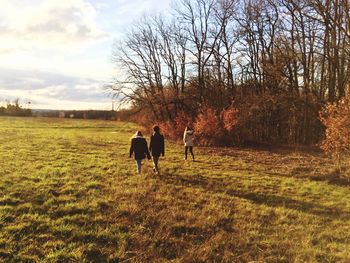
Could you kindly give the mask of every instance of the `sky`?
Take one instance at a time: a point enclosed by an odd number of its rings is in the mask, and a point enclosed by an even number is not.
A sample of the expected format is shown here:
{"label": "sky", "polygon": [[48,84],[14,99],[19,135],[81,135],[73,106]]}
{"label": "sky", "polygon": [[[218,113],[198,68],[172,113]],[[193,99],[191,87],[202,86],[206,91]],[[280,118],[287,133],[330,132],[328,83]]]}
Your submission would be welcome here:
{"label": "sky", "polygon": [[0,105],[18,98],[22,106],[34,109],[60,109],[75,110],[91,109],[110,110],[112,106],[112,98],[110,92],[105,88],[118,74],[118,69],[112,60],[113,43],[122,39],[132,23],[146,14],[168,12],[172,0],[72,0],[68,1],[60,0],[0,0]]}

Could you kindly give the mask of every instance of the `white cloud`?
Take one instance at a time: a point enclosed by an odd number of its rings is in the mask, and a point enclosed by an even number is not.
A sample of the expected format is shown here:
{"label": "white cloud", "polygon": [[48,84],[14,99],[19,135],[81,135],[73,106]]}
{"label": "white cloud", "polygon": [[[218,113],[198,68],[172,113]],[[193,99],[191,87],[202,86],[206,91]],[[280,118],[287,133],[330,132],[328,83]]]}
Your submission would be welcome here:
{"label": "white cloud", "polygon": [[108,34],[99,28],[96,21],[96,10],[90,3],[85,0],[64,1],[52,0],[44,0],[38,1],[28,0],[25,5],[24,2],[19,0],[0,0],[1,5],[0,14],[0,36],[2,41],[0,43],[0,51],[4,52],[8,52],[12,50],[24,50],[40,48],[48,48],[79,44],[100,39],[106,37]]}
{"label": "white cloud", "polygon": [[0,97],[0,106],[6,105],[7,101],[13,101],[18,98],[20,99],[20,104],[25,107],[29,107],[32,109],[36,109],[71,110],[111,110],[111,106],[112,100],[98,101],[78,101],[74,99],[64,98],[47,97],[43,95],[36,93],[31,93],[24,97],[23,91],[17,89],[9,91],[7,90],[4,91],[0,89],[1,96]]}
{"label": "white cloud", "polygon": [[171,0],[46,0],[0,0],[0,100],[20,98],[25,101],[33,101],[32,108],[73,109],[110,109],[111,99],[102,87],[104,84],[120,73],[111,62],[113,39],[121,37],[130,24],[144,13],[153,13],[157,11],[165,10]]}
{"label": "white cloud", "polygon": [[31,108],[38,108],[63,109],[110,109],[111,105],[111,98],[108,92],[104,87],[104,83],[90,79],[80,78],[77,77],[43,72],[18,70],[0,69],[0,103],[6,100],[12,101],[18,97],[24,103],[31,101]]}

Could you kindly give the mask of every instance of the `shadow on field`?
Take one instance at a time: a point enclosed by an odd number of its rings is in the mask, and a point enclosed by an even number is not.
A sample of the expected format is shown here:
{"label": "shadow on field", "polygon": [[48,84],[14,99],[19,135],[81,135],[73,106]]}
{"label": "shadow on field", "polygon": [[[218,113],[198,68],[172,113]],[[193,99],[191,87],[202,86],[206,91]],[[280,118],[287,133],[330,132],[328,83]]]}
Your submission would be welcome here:
{"label": "shadow on field", "polygon": [[[273,176],[292,177],[298,179],[309,179],[315,181],[324,182],[333,185],[345,187],[350,186],[350,168],[348,171],[346,166],[342,168],[342,175],[334,165],[334,161],[325,155],[317,148],[271,147],[251,147],[247,148],[214,148],[206,149],[205,154],[209,154],[217,156],[221,156],[240,161],[244,164],[243,167],[233,163],[232,165],[225,163],[225,166],[235,170],[249,171],[251,170],[261,172],[265,174]],[[213,167],[218,166],[218,161],[214,160],[213,162],[203,162]]]}
{"label": "shadow on field", "polygon": [[224,178],[220,179],[210,178],[198,175],[188,176],[176,176],[167,174],[161,177],[161,180],[168,184],[176,185],[184,187],[199,188],[208,192],[224,194],[229,196],[241,198],[248,200],[257,204],[260,204],[272,207],[280,207],[290,209],[309,214],[334,219],[339,219],[350,220],[350,214],[336,207],[328,207],[313,203],[293,199],[289,197],[277,195],[242,191],[243,190],[238,189],[227,180],[226,182]]}
{"label": "shadow on field", "polygon": [[315,181],[321,181],[326,182],[333,185],[346,187],[350,186],[350,178],[348,178],[342,177],[333,173],[329,173],[331,174],[325,174],[325,175],[306,177],[309,178]]}
{"label": "shadow on field", "polygon": [[[298,168],[300,169],[295,169],[290,173],[293,175],[291,175],[287,173],[282,173],[274,171],[265,171],[263,172],[267,175],[274,176],[287,177],[291,177],[296,179],[305,180],[307,179],[318,182],[324,182],[328,184],[337,186],[342,187],[349,187],[350,185],[350,178],[341,176],[338,171],[334,170],[323,174],[317,174],[310,168],[309,170],[305,169],[303,169],[303,173],[299,171],[302,169]],[[309,171],[310,175],[306,175]]]}

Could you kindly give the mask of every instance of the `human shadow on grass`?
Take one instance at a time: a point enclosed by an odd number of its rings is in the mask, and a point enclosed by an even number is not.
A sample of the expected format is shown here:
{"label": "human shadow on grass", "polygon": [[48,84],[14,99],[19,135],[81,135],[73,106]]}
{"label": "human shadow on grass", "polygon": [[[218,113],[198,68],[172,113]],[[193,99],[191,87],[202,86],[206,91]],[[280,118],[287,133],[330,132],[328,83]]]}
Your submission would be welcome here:
{"label": "human shadow on grass", "polygon": [[220,179],[204,177],[199,175],[187,176],[182,176],[166,174],[159,179],[168,184],[186,187],[199,188],[208,192],[225,194],[229,196],[241,198],[248,200],[256,204],[269,206],[272,207],[280,207],[290,209],[309,214],[319,216],[330,219],[339,219],[350,220],[350,212],[347,212],[337,207],[327,207],[316,203],[312,203],[293,199],[292,198],[278,195],[250,192],[238,189],[232,184],[224,178]]}
{"label": "human shadow on grass", "polygon": [[336,185],[339,186],[350,186],[350,177],[346,177],[341,175],[339,171],[335,170],[328,173],[319,175],[314,175],[310,176],[310,179],[316,181],[324,181],[330,184]]}
{"label": "human shadow on grass", "polygon": [[[318,182],[324,182],[328,184],[343,187],[349,187],[350,185],[350,177],[346,177],[341,175],[338,171],[334,170],[326,173],[320,174],[315,174],[317,173],[312,174],[312,169],[307,170],[303,170],[303,173],[299,172],[298,174],[299,169],[298,168],[297,172],[292,171],[289,175],[289,173],[282,173],[274,171],[264,171],[263,173],[267,175],[274,176],[285,177],[303,180],[307,180],[307,179]],[[309,173],[311,175],[306,175]]]}

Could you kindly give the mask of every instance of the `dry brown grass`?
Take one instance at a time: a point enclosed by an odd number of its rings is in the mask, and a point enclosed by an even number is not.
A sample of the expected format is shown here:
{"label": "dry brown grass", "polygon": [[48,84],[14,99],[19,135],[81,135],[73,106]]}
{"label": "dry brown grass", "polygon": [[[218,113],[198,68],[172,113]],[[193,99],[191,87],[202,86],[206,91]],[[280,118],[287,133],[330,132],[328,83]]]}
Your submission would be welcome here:
{"label": "dry brown grass", "polygon": [[127,158],[129,139],[137,127],[130,124],[93,121],[18,119],[0,119],[0,146],[1,150],[0,167],[0,258],[6,262],[333,262],[348,262],[350,247],[350,192],[348,179],[332,174],[334,170],[330,160],[318,152],[285,149],[195,148],[198,162],[182,161],[182,146],[167,141],[166,156],[160,161],[161,175],[156,177],[152,172],[150,163],[145,161],[143,175],[136,174],[133,161]]}

